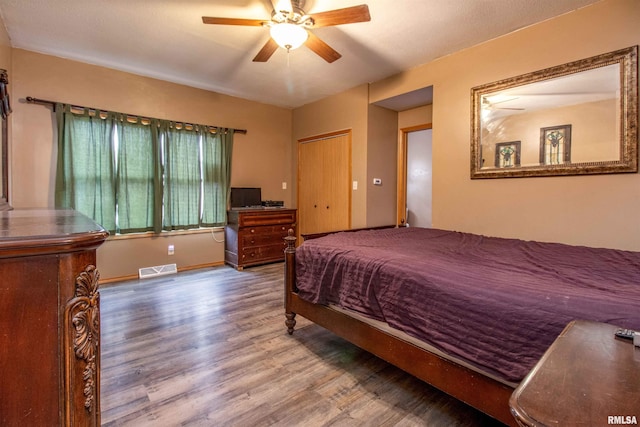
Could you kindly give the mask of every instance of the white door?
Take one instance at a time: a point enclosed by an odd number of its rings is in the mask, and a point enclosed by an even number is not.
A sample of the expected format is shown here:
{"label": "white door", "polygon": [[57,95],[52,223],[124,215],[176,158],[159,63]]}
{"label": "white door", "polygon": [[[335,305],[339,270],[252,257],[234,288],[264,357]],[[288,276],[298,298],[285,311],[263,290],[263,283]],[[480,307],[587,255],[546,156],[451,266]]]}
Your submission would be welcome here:
{"label": "white door", "polygon": [[426,129],[407,133],[407,143],[406,210],[406,221],[409,226],[418,227],[432,227],[432,129]]}

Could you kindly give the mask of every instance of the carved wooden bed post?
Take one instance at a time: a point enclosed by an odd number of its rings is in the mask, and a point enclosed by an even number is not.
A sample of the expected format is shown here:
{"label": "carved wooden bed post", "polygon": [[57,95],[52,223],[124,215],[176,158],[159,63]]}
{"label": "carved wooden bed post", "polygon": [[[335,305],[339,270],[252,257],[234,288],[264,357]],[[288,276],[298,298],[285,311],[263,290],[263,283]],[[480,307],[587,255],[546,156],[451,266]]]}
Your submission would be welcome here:
{"label": "carved wooden bed post", "polygon": [[290,310],[292,293],[296,291],[295,282],[295,253],[296,251],[295,246],[296,238],[293,229],[288,229],[288,236],[284,238],[287,246],[285,249],[285,280],[284,284],[285,288],[285,295],[284,299],[285,313],[286,318],[285,323],[287,330],[290,335],[293,333],[296,322],[295,318],[296,314]]}

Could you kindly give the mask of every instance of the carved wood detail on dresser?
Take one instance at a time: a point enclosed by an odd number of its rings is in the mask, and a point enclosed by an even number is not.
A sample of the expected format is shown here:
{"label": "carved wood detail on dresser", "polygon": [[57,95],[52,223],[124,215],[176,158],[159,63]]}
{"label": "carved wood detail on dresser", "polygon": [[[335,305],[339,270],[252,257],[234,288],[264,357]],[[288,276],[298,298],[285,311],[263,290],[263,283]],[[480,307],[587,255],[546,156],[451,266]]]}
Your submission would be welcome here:
{"label": "carved wood detail on dresser", "polygon": [[283,238],[287,236],[287,230],[296,228],[296,210],[284,208],[265,208],[247,209],[241,208],[228,211],[228,223],[225,229],[225,262],[230,265],[240,270],[248,266],[263,264],[284,260],[284,250],[286,246]]}
{"label": "carved wood detail on dresser", "polygon": [[73,211],[63,210],[15,210],[0,213],[0,377],[3,381],[0,396],[0,425],[33,425],[100,426],[100,323],[98,282],[99,276],[96,265],[96,250],[108,236],[107,232],[88,218]]}

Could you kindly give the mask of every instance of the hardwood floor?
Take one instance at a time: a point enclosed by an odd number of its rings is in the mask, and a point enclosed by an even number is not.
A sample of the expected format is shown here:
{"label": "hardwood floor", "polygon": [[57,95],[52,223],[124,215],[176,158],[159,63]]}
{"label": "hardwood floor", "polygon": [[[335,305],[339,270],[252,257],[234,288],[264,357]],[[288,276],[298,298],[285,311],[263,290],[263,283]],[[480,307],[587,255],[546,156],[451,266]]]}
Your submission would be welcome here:
{"label": "hardwood floor", "polygon": [[284,325],[282,263],[236,271],[226,266],[199,270],[151,279],[129,281],[106,285],[101,288],[102,365],[101,388],[102,425],[108,426],[417,426],[502,426],[502,425],[299,316],[295,334],[289,336]]}

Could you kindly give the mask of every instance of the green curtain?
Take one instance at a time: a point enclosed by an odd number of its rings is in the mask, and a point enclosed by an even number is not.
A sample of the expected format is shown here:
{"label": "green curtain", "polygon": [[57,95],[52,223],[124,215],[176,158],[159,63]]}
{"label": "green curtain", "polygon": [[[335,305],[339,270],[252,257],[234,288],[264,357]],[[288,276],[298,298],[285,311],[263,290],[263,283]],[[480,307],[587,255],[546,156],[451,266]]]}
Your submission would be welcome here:
{"label": "green curtain", "polygon": [[91,115],[87,108],[78,113],[72,112],[70,105],[57,103],[55,111],[58,130],[58,155],[55,198],[55,207],[60,208],[72,208],[92,218],[106,229],[112,232],[116,230],[115,205],[116,207],[113,148],[112,144],[115,118],[113,113],[98,113]]}
{"label": "green curtain", "polygon": [[56,104],[56,118],[58,126],[58,157],[55,200],[56,207],[75,209],[94,219],[109,231],[123,233],[197,228],[203,226],[218,226],[226,224],[226,209],[230,192],[231,160],[233,144],[233,131],[200,125],[185,125],[158,119],[149,119],[150,124],[143,124],[140,118],[134,122],[121,113],[92,111],[85,109],[80,112],[66,104]]}
{"label": "green curtain", "polygon": [[[161,231],[161,195],[159,199],[160,205],[156,204],[156,192],[162,185],[159,169],[159,151],[157,141],[157,131],[153,125],[158,123],[144,124],[138,118],[135,123],[128,121],[126,117],[120,115],[118,123],[117,201],[118,213],[118,232],[122,233],[141,232],[154,230]],[[160,215],[156,215],[158,211]]]}
{"label": "green curtain", "polygon": [[203,208],[201,226],[207,227],[224,225],[226,221],[226,211],[230,192],[231,170],[231,162],[234,131],[225,129],[214,129],[207,127],[201,127],[203,147]]}
{"label": "green curtain", "polygon": [[175,123],[170,122],[165,126],[164,141],[164,229],[168,230],[177,229],[198,228],[200,223],[201,190],[200,139],[198,132],[194,129],[177,128]]}

